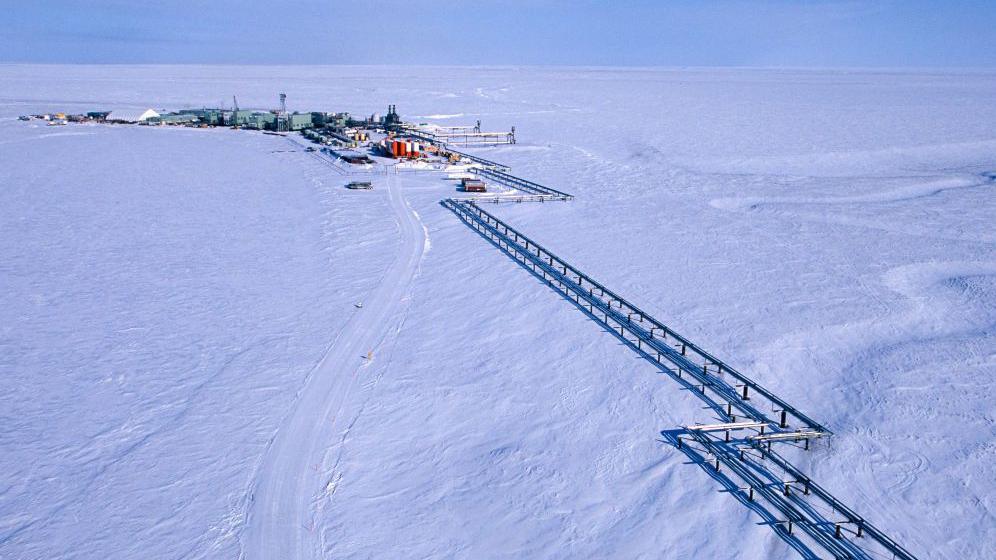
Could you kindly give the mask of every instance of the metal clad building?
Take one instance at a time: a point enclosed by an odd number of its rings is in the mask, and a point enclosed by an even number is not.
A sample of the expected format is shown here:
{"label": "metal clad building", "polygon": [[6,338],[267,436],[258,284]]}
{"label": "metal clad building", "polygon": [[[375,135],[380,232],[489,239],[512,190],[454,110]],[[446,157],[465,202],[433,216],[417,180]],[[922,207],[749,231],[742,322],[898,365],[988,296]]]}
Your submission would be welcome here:
{"label": "metal clad building", "polygon": [[249,128],[262,129],[273,129],[276,125],[276,115],[269,113],[258,112],[249,115],[247,125]]}
{"label": "metal clad building", "polygon": [[289,115],[288,116],[288,124],[289,130],[295,131],[313,127],[312,117],[311,113],[294,113]]}
{"label": "metal clad building", "polygon": [[232,111],[229,116],[229,120],[227,124],[233,126],[243,126],[248,125],[252,115],[252,111],[242,110],[237,111]]}

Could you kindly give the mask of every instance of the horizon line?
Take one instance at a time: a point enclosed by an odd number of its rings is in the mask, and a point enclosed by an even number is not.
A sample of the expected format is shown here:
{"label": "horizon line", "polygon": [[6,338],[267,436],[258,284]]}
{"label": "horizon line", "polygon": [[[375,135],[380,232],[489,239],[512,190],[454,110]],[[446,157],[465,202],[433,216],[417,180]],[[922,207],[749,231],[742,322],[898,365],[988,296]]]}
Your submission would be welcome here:
{"label": "horizon line", "polygon": [[353,63],[250,63],[192,62],[54,62],[0,61],[0,66],[69,66],[92,67],[110,66],[133,67],[308,67],[364,68],[376,67],[391,68],[463,68],[486,69],[605,69],[628,70],[748,70],[859,71],[968,71],[987,72],[996,71],[996,66],[960,65],[936,66],[921,66],[871,65],[867,66],[801,65],[619,65],[597,64],[447,64]]}

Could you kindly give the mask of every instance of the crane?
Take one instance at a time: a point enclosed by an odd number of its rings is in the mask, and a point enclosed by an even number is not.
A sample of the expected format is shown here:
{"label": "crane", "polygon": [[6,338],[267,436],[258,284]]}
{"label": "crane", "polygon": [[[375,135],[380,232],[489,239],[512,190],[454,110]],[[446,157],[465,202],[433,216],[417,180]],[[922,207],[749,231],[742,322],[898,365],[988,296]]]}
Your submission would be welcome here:
{"label": "crane", "polygon": [[233,114],[233,119],[232,119],[234,127],[238,127],[238,114],[239,108],[236,97],[237,96],[233,95],[233,107],[234,105]]}

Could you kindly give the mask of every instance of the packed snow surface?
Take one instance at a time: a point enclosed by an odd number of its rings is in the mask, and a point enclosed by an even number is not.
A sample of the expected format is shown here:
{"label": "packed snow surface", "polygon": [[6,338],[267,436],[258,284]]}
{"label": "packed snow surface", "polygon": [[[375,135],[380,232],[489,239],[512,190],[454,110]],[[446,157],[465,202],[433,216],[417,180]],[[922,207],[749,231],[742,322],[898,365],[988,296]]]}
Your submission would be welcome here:
{"label": "packed snow surface", "polygon": [[[34,112],[215,106],[235,93],[243,107],[270,107],[285,90],[290,109],[381,113],[392,102],[409,121],[517,130],[519,145],[478,150],[482,156],[511,165],[515,174],[576,195],[576,201],[488,208],[835,432],[830,442],[790,456],[817,481],[918,556],[950,559],[996,557],[996,435],[992,394],[996,357],[996,73],[922,72],[516,68],[0,66],[0,377],[0,558],[793,558],[798,554],[684,455],[661,441],[660,431],[714,419],[702,405],[438,205],[456,186],[444,176],[411,170],[393,175],[345,175],[296,140],[242,131],[99,125],[44,126],[15,117]],[[372,192],[342,188],[357,177],[375,182]]]}

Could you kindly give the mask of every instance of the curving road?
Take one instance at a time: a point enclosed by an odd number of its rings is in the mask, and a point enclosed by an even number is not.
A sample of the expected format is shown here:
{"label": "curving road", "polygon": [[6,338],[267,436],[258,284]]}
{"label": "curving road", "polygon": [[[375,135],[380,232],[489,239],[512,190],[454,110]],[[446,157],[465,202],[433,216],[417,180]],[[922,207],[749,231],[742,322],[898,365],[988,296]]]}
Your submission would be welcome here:
{"label": "curving road", "polygon": [[356,385],[367,354],[397,329],[405,310],[405,301],[425,250],[426,235],[418,216],[408,205],[402,194],[395,175],[387,175],[386,182],[390,204],[400,228],[401,242],[398,254],[375,289],[370,293],[362,308],[353,315],[309,377],[289,416],[282,423],[263,459],[250,486],[250,499],[243,538],[243,558],[275,560],[318,558],[321,553],[316,519],[318,499],[330,483],[330,474],[320,468],[327,451],[348,420],[343,404]]}

